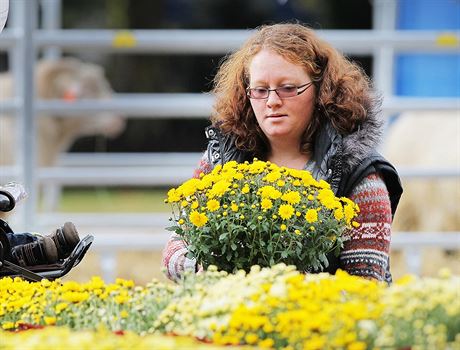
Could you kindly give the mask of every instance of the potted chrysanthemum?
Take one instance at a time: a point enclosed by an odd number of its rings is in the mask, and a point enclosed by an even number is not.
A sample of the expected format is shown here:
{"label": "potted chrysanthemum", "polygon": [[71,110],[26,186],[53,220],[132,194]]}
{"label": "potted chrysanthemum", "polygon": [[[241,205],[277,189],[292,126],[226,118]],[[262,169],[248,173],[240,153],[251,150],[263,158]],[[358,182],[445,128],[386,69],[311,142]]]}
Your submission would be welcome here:
{"label": "potted chrysanthemum", "polygon": [[187,181],[178,187],[170,190],[166,200],[172,207],[174,225],[168,229],[175,231],[188,245],[188,256],[195,259],[204,267],[215,265],[220,269],[232,272],[240,269],[249,270],[252,265],[269,266],[282,262],[294,265],[301,271],[316,271],[328,266],[327,254],[334,252],[338,254],[343,243],[342,235],[344,230],[358,224],[353,220],[359,210],[357,205],[347,198],[336,198],[326,181],[316,181],[308,171],[279,167],[275,164],[254,159],[252,163],[239,163],[232,161],[222,166],[216,166],[211,173]]}

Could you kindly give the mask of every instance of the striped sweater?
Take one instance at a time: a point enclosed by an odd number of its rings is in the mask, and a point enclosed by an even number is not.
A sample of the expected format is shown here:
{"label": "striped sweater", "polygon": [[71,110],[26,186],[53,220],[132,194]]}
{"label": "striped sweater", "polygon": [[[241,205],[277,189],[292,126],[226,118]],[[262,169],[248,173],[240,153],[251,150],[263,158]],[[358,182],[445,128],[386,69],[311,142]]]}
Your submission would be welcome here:
{"label": "striped sweater", "polygon": [[[389,195],[384,182],[378,174],[374,173],[364,178],[353,190],[349,198],[360,206],[360,212],[355,221],[359,222],[360,226],[345,233],[344,240],[344,247],[340,254],[340,268],[350,274],[390,282],[392,277],[389,273],[389,250],[391,234],[391,225],[392,219]],[[185,270],[198,271],[197,265],[195,261],[186,257],[187,249],[186,244],[174,233],[169,240],[163,252],[163,262],[168,278],[177,281]],[[193,175],[197,177],[202,172],[207,173],[211,171],[211,166],[203,157],[198,168]]]}

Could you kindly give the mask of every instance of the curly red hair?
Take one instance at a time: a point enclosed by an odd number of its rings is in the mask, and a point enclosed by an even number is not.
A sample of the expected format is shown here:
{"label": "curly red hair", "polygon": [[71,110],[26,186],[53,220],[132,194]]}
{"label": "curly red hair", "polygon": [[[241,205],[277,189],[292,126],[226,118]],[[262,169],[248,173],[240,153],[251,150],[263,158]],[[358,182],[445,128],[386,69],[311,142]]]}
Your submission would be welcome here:
{"label": "curly red hair", "polygon": [[232,133],[235,137],[236,144],[238,148],[251,152],[262,159],[268,150],[268,142],[257,122],[246,93],[249,80],[248,68],[253,57],[263,49],[268,49],[282,56],[289,61],[304,67],[314,83],[316,93],[314,111],[310,125],[304,133],[301,146],[301,152],[308,153],[313,150],[314,134],[323,120],[330,120],[335,128],[342,134],[352,133],[366,117],[368,111],[373,107],[374,99],[369,79],[360,67],[346,58],[329,44],[318,38],[313,30],[301,24],[293,23],[278,24],[261,26],[243,45],[240,49],[229,56],[224,61],[215,77],[213,91],[216,97],[211,121],[225,133]]}

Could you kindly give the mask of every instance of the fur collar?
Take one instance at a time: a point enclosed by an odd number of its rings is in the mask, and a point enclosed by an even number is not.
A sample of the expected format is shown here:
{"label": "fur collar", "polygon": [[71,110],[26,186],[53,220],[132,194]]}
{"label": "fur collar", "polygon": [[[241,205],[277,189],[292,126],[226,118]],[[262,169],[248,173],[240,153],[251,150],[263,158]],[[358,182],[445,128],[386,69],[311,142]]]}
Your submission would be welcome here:
{"label": "fur collar", "polygon": [[316,164],[320,165],[321,172],[326,172],[335,157],[340,155],[341,161],[342,173],[349,173],[378,147],[382,134],[383,120],[379,117],[380,107],[380,103],[375,103],[372,108],[367,111],[367,117],[353,133],[341,136],[329,121],[318,132],[315,142],[315,157]]}
{"label": "fur collar", "polygon": [[342,151],[344,172],[348,172],[362,162],[372,151],[376,150],[380,143],[383,131],[383,121],[380,116],[380,103],[376,103],[372,108],[367,111],[367,117],[356,131],[343,137],[342,143],[343,147]]}

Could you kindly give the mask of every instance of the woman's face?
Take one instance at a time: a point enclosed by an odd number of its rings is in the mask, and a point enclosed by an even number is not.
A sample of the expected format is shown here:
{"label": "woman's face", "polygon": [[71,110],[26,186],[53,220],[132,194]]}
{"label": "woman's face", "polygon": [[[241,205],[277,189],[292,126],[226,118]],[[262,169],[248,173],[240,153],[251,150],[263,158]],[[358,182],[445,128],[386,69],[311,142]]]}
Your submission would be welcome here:
{"label": "woman's face", "polygon": [[[314,106],[315,91],[312,84],[305,91],[298,95],[281,99],[275,91],[271,91],[267,99],[250,99],[251,105],[259,125],[271,144],[282,142],[287,143],[297,142],[300,144],[302,135],[310,123]],[[273,51],[265,49],[254,56],[249,66],[250,88],[264,88],[273,89],[285,86],[300,86],[305,84],[311,82],[311,78],[302,66],[292,63]],[[300,91],[304,91],[303,87]]]}

